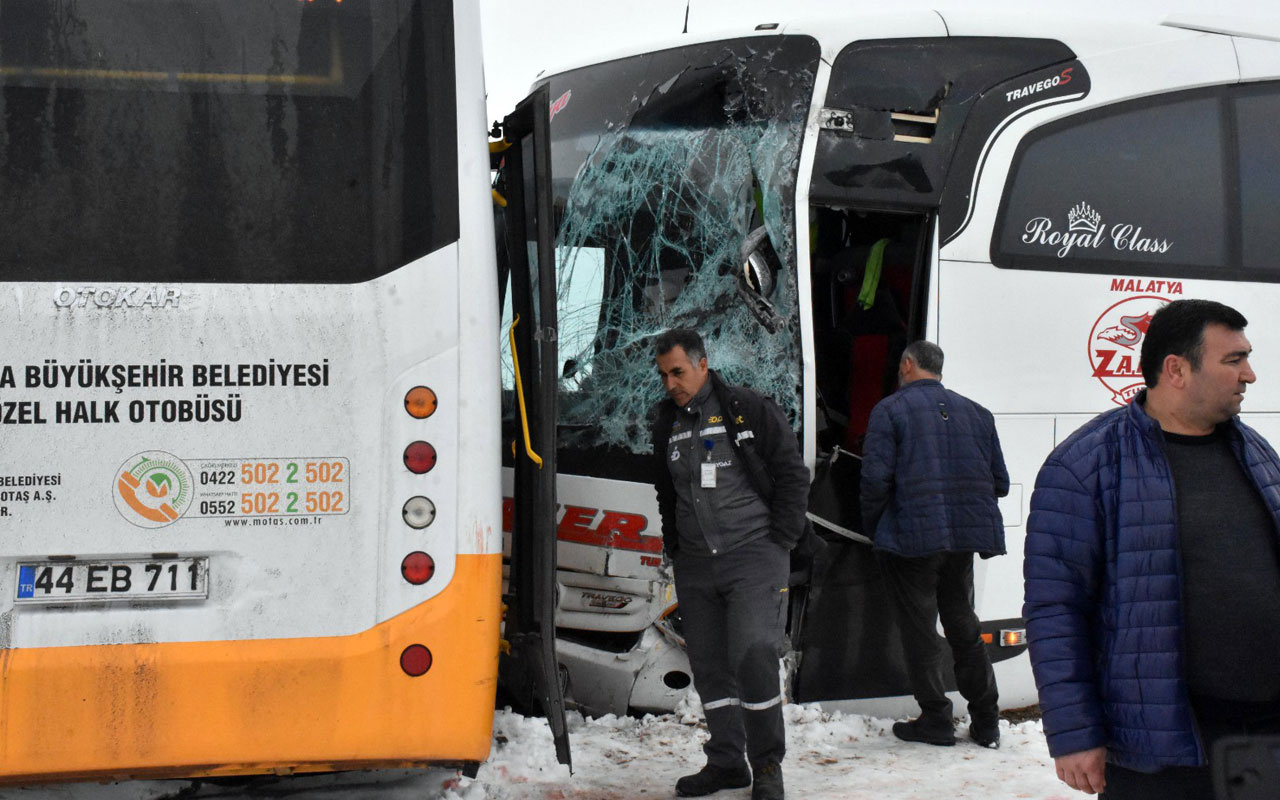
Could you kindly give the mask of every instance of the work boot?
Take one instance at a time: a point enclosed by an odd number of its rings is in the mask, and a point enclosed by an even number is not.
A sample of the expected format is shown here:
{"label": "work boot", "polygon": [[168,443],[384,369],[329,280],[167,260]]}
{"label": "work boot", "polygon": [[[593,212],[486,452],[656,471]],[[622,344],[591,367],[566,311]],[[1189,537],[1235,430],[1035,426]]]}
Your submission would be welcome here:
{"label": "work boot", "polygon": [[781,768],[779,764],[770,762],[762,765],[753,770],[752,800],[784,800],[784,786]]}
{"label": "work boot", "polygon": [[923,743],[940,746],[953,746],[955,742],[954,727],[948,722],[935,722],[922,717],[906,722],[898,722],[894,723],[892,730],[896,737],[905,741]]}
{"label": "work boot", "polygon": [[707,795],[726,789],[744,788],[752,784],[751,775],[745,764],[734,768],[727,768],[708,764],[697,773],[679,778],[676,784],[676,794],[680,797],[695,797]]}
{"label": "work boot", "polygon": [[969,727],[969,736],[973,742],[983,747],[991,749],[998,749],[1000,743],[999,716],[992,718],[979,717],[973,719]]}

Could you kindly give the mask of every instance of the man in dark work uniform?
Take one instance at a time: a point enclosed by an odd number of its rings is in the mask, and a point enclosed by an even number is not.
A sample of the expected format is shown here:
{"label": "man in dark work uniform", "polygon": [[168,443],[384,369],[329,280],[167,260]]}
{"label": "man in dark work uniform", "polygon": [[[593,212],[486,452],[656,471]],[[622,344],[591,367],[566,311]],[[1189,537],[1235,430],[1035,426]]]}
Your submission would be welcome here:
{"label": "man in dark work uniform", "polygon": [[1243,315],[1223,304],[1203,300],[1179,300],[1154,314],[1140,352],[1146,388],[1126,406],[1101,414],[1059,445],[1042,466],[1032,499],[1025,550],[1025,618],[1047,740],[1060,778],[1074,788],[1117,800],[1214,797],[1209,761],[1215,739],[1234,734],[1280,733],[1280,459],[1264,438],[1237,418],[1246,389],[1255,380]]}
{"label": "man in dark work uniform", "polygon": [[679,328],[663,333],[655,343],[656,365],[668,397],[659,404],[653,435],[655,479],[665,548],[674,565],[676,587],[694,682],[704,706],[710,737],[704,748],[708,762],[700,772],[680,778],[675,787],[678,796],[695,796],[752,785],[752,800],[783,800],[781,763],[786,750],[778,669],[786,619],[791,550],[805,531],[809,476],[792,429],[777,403],[749,389],[726,384],[707,365],[705,345],[697,332]]}

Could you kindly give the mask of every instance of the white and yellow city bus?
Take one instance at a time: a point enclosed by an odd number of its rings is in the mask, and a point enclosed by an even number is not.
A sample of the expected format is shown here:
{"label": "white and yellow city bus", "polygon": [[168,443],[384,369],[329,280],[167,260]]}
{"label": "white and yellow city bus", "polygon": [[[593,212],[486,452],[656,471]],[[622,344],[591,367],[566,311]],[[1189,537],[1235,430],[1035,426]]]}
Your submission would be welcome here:
{"label": "white and yellow city bus", "polygon": [[1247,420],[1267,434],[1280,434],[1280,379],[1267,379],[1266,356],[1280,340],[1267,312],[1280,300],[1280,153],[1273,127],[1280,109],[1280,28],[1209,19],[1150,22],[963,10],[845,14],[821,21],[753,24],[721,35],[693,35],[549,74],[539,81],[550,97],[560,300],[560,654],[573,700],[590,710],[671,709],[690,681],[652,487],[648,410],[661,395],[650,357],[653,334],[677,324],[702,330],[715,368],[776,398],[789,414],[815,474],[810,511],[828,545],[812,565],[798,564],[792,614],[791,697],[891,715],[912,711],[894,616],[862,528],[857,500],[861,442],[873,404],[895,389],[897,359],[909,340],[925,337],[943,346],[946,383],[994,411],[1013,485],[1001,504],[1010,555],[977,563],[975,600],[1006,708],[1036,702],[1020,619],[1022,539],[1034,478],[1045,456],[1087,418],[1131,398],[1142,384],[1137,360],[1148,314],[1170,299],[1201,296],[1230,303],[1255,322],[1248,330],[1262,360],[1245,408]]}
{"label": "white and yellow city bus", "polygon": [[[0,5],[0,782],[207,775],[478,762],[488,754],[499,657],[502,569],[498,356],[499,305],[477,10],[470,2],[345,0],[141,0],[74,3],[28,0]],[[516,606],[527,623],[507,627],[517,657],[539,649],[538,614]],[[508,136],[531,153],[536,115],[528,103]],[[529,404],[539,403],[538,354],[524,352]],[[516,296],[532,317],[538,298]]]}

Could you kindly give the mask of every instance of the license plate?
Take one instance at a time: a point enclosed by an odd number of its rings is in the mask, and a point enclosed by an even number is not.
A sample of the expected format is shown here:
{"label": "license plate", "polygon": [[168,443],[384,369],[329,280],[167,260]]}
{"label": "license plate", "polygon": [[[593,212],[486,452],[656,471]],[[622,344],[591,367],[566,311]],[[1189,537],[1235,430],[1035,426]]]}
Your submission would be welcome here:
{"label": "license plate", "polygon": [[15,603],[53,605],[75,603],[120,601],[162,601],[180,599],[206,599],[208,595],[208,559],[203,557],[177,559],[90,561],[73,561],[22,563],[17,564],[17,589]]}

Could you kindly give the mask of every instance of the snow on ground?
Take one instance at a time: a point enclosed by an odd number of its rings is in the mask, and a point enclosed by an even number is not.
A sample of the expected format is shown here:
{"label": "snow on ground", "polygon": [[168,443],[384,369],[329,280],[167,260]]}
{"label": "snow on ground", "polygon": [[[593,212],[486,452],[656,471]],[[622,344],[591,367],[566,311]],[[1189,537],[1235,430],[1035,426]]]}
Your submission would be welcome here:
{"label": "snow on ground", "polygon": [[[815,705],[786,706],[788,753],[782,768],[789,796],[805,800],[903,800],[949,798],[1064,800],[1084,799],[1057,780],[1038,721],[1012,725],[1002,721],[1002,747],[992,752],[969,742],[966,725],[957,726],[957,746],[941,747],[900,742],[891,733],[892,721],[823,712]],[[702,744],[707,736],[704,724],[692,724],[692,715],[633,718],[608,716],[587,721],[575,716],[570,726],[575,768],[573,778],[555,759],[549,731],[543,721],[501,712],[495,721],[495,750],[474,781],[463,781],[440,800],[512,800],[530,798],[553,800],[629,800],[671,797],[676,779],[703,766]],[[750,789],[717,793],[716,799],[750,798]]]}
{"label": "snow on ground", "polygon": [[[701,768],[706,729],[693,711],[681,714],[637,718],[608,716],[589,720],[571,712],[570,725],[575,773],[556,763],[550,732],[544,720],[500,710],[495,717],[493,751],[474,781],[462,778],[454,772],[393,770],[282,778],[266,777],[238,787],[186,781],[147,781],[0,789],[0,800],[170,800],[193,798],[378,798],[382,800],[644,800],[673,797],[676,778]],[[892,721],[851,714],[825,713],[816,705],[786,705],[788,752],[783,768],[788,796],[800,800],[921,800],[978,798],[982,800],[1085,800],[1056,779],[1039,722],[1001,723],[1002,742],[1000,750],[985,750],[967,740],[967,725],[958,724],[955,748],[899,742],[891,733]],[[750,789],[719,792],[715,800],[746,800]]]}

